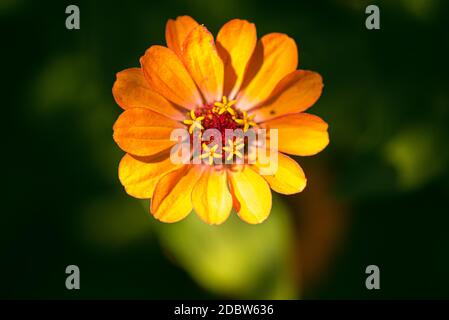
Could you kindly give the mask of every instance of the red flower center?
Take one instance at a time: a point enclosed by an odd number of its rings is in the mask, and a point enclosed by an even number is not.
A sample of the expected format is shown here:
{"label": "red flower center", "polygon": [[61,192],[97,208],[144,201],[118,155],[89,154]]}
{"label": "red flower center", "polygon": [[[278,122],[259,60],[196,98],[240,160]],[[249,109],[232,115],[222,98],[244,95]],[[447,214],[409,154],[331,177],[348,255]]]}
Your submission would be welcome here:
{"label": "red flower center", "polygon": [[194,112],[197,118],[203,116],[204,118],[201,123],[205,130],[210,129],[215,129],[221,132],[222,138],[222,145],[225,146],[225,130],[228,129],[234,130],[237,129],[243,129],[243,125],[238,124],[235,120],[242,117],[242,112],[233,108],[234,115],[227,111],[220,114],[218,108],[212,104],[209,104],[197,109]]}
{"label": "red flower center", "polygon": [[[233,136],[232,138],[226,137],[227,130],[235,130],[239,129],[245,133],[250,127],[255,125],[250,116],[245,111],[241,111],[234,107],[236,100],[229,101],[225,96],[221,102],[216,102],[212,104],[207,104],[188,113],[188,118],[184,120],[184,124],[188,125],[190,135],[200,134],[209,129],[213,129],[218,130],[221,135],[221,143],[214,143],[215,135],[205,138],[210,140],[206,143],[203,143],[201,157],[205,159],[207,156],[211,165],[214,158],[232,159],[234,155],[240,158],[243,158],[244,146],[247,140]],[[233,135],[235,132],[231,132]]]}

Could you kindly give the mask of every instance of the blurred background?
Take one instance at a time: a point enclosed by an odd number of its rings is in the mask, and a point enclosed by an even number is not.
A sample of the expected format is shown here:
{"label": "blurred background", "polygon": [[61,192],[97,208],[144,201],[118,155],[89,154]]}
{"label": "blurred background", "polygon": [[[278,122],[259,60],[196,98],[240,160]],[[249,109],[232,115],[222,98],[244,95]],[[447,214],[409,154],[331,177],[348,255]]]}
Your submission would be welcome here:
{"label": "blurred background", "polygon": [[[19,0],[0,0],[2,124],[2,202],[0,224],[0,298],[175,298],[328,299],[351,298],[449,298],[449,159],[448,2],[435,0],[371,1],[285,1],[237,0],[103,1],[42,2]],[[114,102],[111,92],[116,72],[139,65],[138,59],[150,45],[163,43],[166,19],[189,14],[216,34],[222,24],[233,18],[244,18],[256,24],[259,36],[271,32],[287,33],[296,40],[300,53],[300,68],[317,71],[323,76],[325,85],[322,97],[309,111],[325,119],[330,125],[330,146],[317,156],[297,159],[306,172],[309,184],[303,193],[292,196],[275,196],[270,218],[260,226],[247,225],[233,215],[223,226],[215,227],[204,224],[193,213],[187,220],[171,225],[159,223],[149,214],[148,203],[127,196],[117,178],[117,167],[123,153],[112,140],[112,125],[122,110]],[[381,30],[365,29],[365,9],[370,3],[380,6]],[[65,9],[68,4],[78,4],[81,14],[81,30],[67,30]],[[371,264],[379,265],[381,290],[365,289],[365,267]],[[65,268],[71,264],[79,266],[81,273],[81,290],[67,290]]]}

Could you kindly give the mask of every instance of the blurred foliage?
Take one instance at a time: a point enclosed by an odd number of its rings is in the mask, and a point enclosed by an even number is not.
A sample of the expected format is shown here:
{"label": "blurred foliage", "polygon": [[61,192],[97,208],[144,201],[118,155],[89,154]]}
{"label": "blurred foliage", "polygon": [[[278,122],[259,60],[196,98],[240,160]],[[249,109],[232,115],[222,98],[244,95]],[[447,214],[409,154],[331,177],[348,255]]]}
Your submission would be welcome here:
{"label": "blurred foliage", "polygon": [[94,244],[101,247],[104,250],[116,250],[128,247],[134,241],[138,241],[146,235],[151,235],[152,231],[151,225],[148,222],[148,217],[142,209],[141,205],[138,203],[131,204],[126,201],[119,201],[115,198],[97,199],[91,204],[86,207],[83,213],[83,218],[82,222],[84,229],[82,234],[86,237],[84,241],[88,244]]}
{"label": "blurred foliage", "polygon": [[[4,185],[0,243],[1,265],[0,298],[403,298],[449,298],[449,238],[447,234],[449,182],[447,141],[449,114],[448,67],[449,41],[446,17],[449,7],[446,1],[374,1],[381,7],[381,30],[366,31],[364,9],[372,1],[291,1],[187,0],[112,2],[77,1],[81,11],[81,30],[69,31],[64,28],[66,3],[7,0],[0,2],[0,27],[4,32],[2,92],[3,115]],[[138,65],[138,59],[151,44],[163,44],[166,19],[188,13],[215,33],[224,22],[236,17],[250,20],[256,24],[259,36],[269,32],[285,32],[297,41],[300,53],[300,68],[318,71],[324,77],[325,87],[322,97],[310,111],[324,118],[330,125],[331,144],[322,154],[308,159],[298,159],[308,176],[308,187],[300,195],[276,197],[271,217],[261,226],[248,226],[234,216],[221,227],[206,226],[192,213],[188,220],[168,226],[155,221],[148,212],[148,204],[127,196],[117,179],[117,167],[123,153],[112,140],[112,125],[121,111],[112,98],[111,91],[116,72]],[[65,268],[69,263],[81,266],[82,290],[71,293],[64,288]],[[367,291],[364,286],[365,268],[369,264],[379,264],[382,274],[380,292]]]}
{"label": "blurred foliage", "polygon": [[390,163],[397,169],[400,186],[407,189],[421,186],[436,177],[441,175],[445,171],[448,158],[447,139],[439,132],[434,132],[440,128],[435,128],[431,125],[427,124],[421,124],[421,125],[405,129],[392,138],[386,146],[385,151],[385,156]]}
{"label": "blurred foliage", "polygon": [[179,262],[202,286],[217,293],[230,297],[253,299],[288,299],[297,298],[297,288],[292,275],[292,267],[290,254],[292,250],[292,219],[287,215],[288,209],[276,198],[271,218],[265,223],[259,226],[248,225],[240,220],[234,212],[225,224],[221,226],[210,226],[204,223],[192,214],[188,219],[174,225],[157,224],[157,231],[163,244]]}

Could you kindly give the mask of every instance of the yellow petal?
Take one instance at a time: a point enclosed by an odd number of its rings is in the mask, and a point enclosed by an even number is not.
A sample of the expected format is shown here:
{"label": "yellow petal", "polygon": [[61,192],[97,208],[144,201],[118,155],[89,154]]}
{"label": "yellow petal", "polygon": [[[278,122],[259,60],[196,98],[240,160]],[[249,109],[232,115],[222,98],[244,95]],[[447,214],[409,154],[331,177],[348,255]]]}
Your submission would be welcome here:
{"label": "yellow petal", "polygon": [[261,108],[254,108],[251,112],[255,117],[255,121],[259,122],[264,121],[287,114],[303,112],[311,106],[317,101],[321,94],[323,86],[322,78],[317,72],[302,70],[296,70],[283,78],[276,87],[268,100],[262,104]]}
{"label": "yellow petal", "polygon": [[133,108],[125,111],[121,114],[115,123],[113,128],[114,132],[113,137],[121,149],[131,154],[138,156],[150,156],[165,150],[177,143],[176,141],[170,141],[170,136],[173,129],[178,128],[184,128],[184,126],[178,122],[148,109],[140,108]]}
{"label": "yellow petal", "polygon": [[176,222],[186,217],[192,210],[191,192],[201,174],[201,170],[199,166],[187,166],[187,165],[180,169],[167,174],[160,179],[156,186],[151,203],[151,212],[155,218],[163,222]]}
{"label": "yellow petal", "polygon": [[221,100],[223,91],[223,86],[224,70],[223,63],[218,54],[214,43],[214,39],[211,33],[203,26],[198,26],[190,32],[183,45],[183,50],[182,55],[184,63],[187,69],[197,85],[200,89],[206,102],[211,103]]}
{"label": "yellow petal", "polygon": [[176,104],[189,109],[202,105],[202,98],[196,87],[194,82],[181,61],[175,53],[168,48],[156,45],[149,48],[141,58],[140,61],[145,77],[152,89],[167,99]]}
{"label": "yellow petal", "polygon": [[170,19],[167,21],[165,34],[167,46],[172,50],[179,56],[181,56],[182,45],[184,41],[187,36],[198,24],[192,17],[188,16],[180,16],[175,19],[177,20]]}
{"label": "yellow petal", "polygon": [[[278,152],[278,161],[276,170],[273,170],[272,174],[268,175],[261,175],[269,184],[272,190],[276,191],[276,192],[289,195],[303,191],[306,185],[307,180],[302,169],[298,163],[289,157]],[[257,162],[254,166],[257,172],[261,169],[265,168],[269,171],[269,164],[263,165]]]}
{"label": "yellow petal", "polygon": [[267,182],[257,173],[247,165],[241,170],[235,171],[228,171],[229,175],[229,178],[234,205],[240,218],[248,223],[255,224],[263,222],[268,216],[271,210],[272,198],[271,192]]}
{"label": "yellow petal", "polygon": [[119,178],[127,193],[132,196],[141,199],[148,199],[152,197],[154,189],[160,177],[174,170],[178,169],[181,165],[172,164],[169,152],[149,158],[137,158],[127,154],[123,157],[119,165]]}
{"label": "yellow petal", "polygon": [[257,44],[248,66],[245,76],[241,91],[237,97],[237,104],[240,109],[244,110],[248,110],[266,100],[280,80],[290,73],[297,69],[298,61],[298,56],[297,47],[295,41],[284,34],[276,33],[272,33],[262,37]]}
{"label": "yellow petal", "polygon": [[232,209],[232,197],[228,189],[227,183],[226,172],[225,170],[216,170],[214,167],[210,166],[205,168],[201,177],[193,189],[192,196],[193,208],[202,220],[209,224],[215,224],[217,225],[223,223],[228,217]]}
{"label": "yellow petal", "polygon": [[305,113],[300,113],[280,117],[266,122],[260,125],[263,128],[272,129],[278,129],[278,147],[279,151],[294,155],[307,156],[316,154],[324,149],[329,144],[329,136],[327,131],[328,127],[327,123],[317,116]]}
{"label": "yellow petal", "polygon": [[217,49],[220,56],[224,63],[225,70],[224,77],[224,95],[233,100],[238,92],[243,81],[245,70],[257,43],[257,35],[255,25],[245,20],[233,19],[225,24],[220,30],[217,36]]}
{"label": "yellow petal", "polygon": [[185,118],[183,108],[176,106],[150,88],[149,85],[145,79],[142,70],[139,68],[130,68],[117,73],[116,77],[117,77],[112,89],[114,98],[118,105],[124,109],[137,108],[147,108],[162,114],[176,120],[181,120]]}

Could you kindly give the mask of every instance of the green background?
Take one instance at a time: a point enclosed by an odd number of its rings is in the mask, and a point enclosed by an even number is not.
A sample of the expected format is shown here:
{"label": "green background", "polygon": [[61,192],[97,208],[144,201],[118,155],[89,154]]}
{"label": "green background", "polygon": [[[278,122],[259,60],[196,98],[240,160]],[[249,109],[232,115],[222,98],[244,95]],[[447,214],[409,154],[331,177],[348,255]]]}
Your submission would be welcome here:
{"label": "green background", "polygon": [[[449,298],[448,122],[449,118],[448,64],[449,50],[447,18],[449,3],[445,1],[379,1],[382,29],[369,31],[365,27],[367,1],[309,1],[213,0],[122,2],[98,1],[42,2],[19,0],[1,0],[0,5],[0,27],[2,31],[1,66],[2,195],[0,233],[0,298],[281,298],[285,299],[386,298]],[[138,65],[139,58],[150,45],[163,44],[166,20],[184,14],[191,15],[215,34],[224,23],[233,18],[246,19],[256,24],[259,36],[271,32],[285,32],[296,40],[300,54],[300,68],[317,71],[323,76],[325,85],[322,97],[309,111],[325,119],[330,125],[330,145],[317,156],[297,159],[306,172],[309,184],[303,193],[292,196],[275,196],[270,219],[260,226],[249,226],[234,216],[221,227],[206,226],[193,214],[182,223],[167,225],[155,221],[148,212],[148,203],[128,197],[117,179],[117,167],[123,153],[112,140],[112,125],[122,110],[114,102],[111,92],[116,72]],[[65,289],[65,267],[70,264],[79,265],[81,272],[81,290],[71,291]],[[365,289],[365,267],[371,264],[379,265],[381,273],[381,290]],[[65,6],[77,3],[81,12],[81,30],[66,30]]]}

